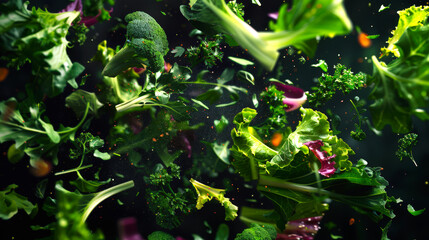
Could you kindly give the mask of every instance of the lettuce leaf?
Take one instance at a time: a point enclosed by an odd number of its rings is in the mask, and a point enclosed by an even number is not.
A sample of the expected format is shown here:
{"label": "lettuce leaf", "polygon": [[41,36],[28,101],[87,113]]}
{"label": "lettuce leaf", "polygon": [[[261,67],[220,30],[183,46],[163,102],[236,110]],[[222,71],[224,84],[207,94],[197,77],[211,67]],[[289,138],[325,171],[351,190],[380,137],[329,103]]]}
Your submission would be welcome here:
{"label": "lettuce leaf", "polygon": [[69,29],[73,21],[79,17],[79,12],[75,12],[51,13],[45,10],[33,8],[31,10],[27,10],[28,2],[22,3],[22,0],[16,0],[1,4],[0,9],[2,9],[0,16],[0,47],[1,59],[7,61],[9,67],[14,67],[18,69],[27,62],[31,63],[32,73],[35,77],[35,81],[33,85],[36,88],[40,98],[45,94],[52,97],[62,93],[67,83],[74,88],[78,87],[75,79],[79,74],[83,72],[84,68],[81,64],[72,62],[67,54],[67,50],[69,41],[66,38]]}
{"label": "lettuce leaf", "polygon": [[392,35],[387,42],[388,46],[381,49],[383,55],[387,57],[390,53],[394,53],[395,57],[400,57],[400,52],[396,45],[396,44],[408,28],[419,26],[423,26],[423,24],[429,16],[429,6],[423,6],[415,7],[417,6],[412,6],[408,8],[398,12],[399,18],[398,24],[395,30],[392,31]]}
{"label": "lettuce leaf", "polygon": [[395,45],[400,53],[400,57],[389,63],[379,62],[375,56],[372,57],[374,69],[370,82],[374,87],[369,98],[375,101],[370,107],[373,123],[376,129],[383,129],[385,125],[391,125],[393,133],[406,133],[412,130],[412,122],[411,118],[413,115],[418,117],[422,120],[429,120],[429,115],[425,109],[428,105],[429,81],[429,71],[428,73],[429,63],[427,60],[429,53],[429,25],[419,26],[420,27],[409,28],[405,31]]}

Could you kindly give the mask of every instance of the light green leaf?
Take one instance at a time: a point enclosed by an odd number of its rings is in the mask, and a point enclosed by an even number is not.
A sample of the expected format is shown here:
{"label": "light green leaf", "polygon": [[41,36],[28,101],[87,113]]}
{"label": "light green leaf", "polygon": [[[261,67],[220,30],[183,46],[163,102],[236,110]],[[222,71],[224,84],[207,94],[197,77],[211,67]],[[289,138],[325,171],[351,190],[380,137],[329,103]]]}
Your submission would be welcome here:
{"label": "light green leaf", "polygon": [[209,107],[207,106],[202,102],[198,100],[192,98],[191,100],[198,105],[206,109],[209,109]]}
{"label": "light green leaf", "polygon": [[412,215],[415,216],[421,215],[425,210],[425,208],[424,208],[420,210],[415,210],[413,206],[410,204],[408,204],[407,207],[408,212]]}
{"label": "light green leaf", "polygon": [[240,65],[245,66],[254,65],[254,63],[246,59],[240,58],[229,56],[228,58],[232,61]]}
{"label": "light green leaf", "polygon": [[396,28],[392,33],[393,36],[389,38],[387,47],[381,49],[384,56],[388,56],[392,52],[396,57],[400,57],[400,53],[399,49],[395,46],[396,44],[402,36],[405,31],[410,28],[418,26],[422,26],[427,19],[429,15],[429,6],[423,6],[415,7],[417,6],[413,6],[398,12],[399,18],[398,24]]}
{"label": "light green leaf", "polygon": [[49,123],[44,122],[44,121],[39,118],[38,121],[43,125],[41,126],[45,129],[46,133],[49,137],[53,143],[59,143],[61,139],[59,133],[54,130],[53,126]]}
{"label": "light green leaf", "polygon": [[327,72],[328,70],[328,64],[323,60],[318,60],[320,61],[316,64],[312,64],[311,66],[313,67],[317,67],[321,68],[324,72]]}
{"label": "light green leaf", "polygon": [[385,6],[382,4],[379,9],[378,12],[381,12],[385,10],[390,8],[391,4],[390,4],[386,6]]}
{"label": "light green leaf", "polygon": [[237,73],[237,75],[238,79],[251,83],[253,85],[255,85],[255,81],[254,76],[250,73],[246,71],[242,70],[239,70]]}
{"label": "light green leaf", "polygon": [[196,207],[199,211],[204,205],[204,204],[214,198],[225,208],[225,220],[227,221],[231,221],[235,219],[238,215],[237,213],[238,209],[238,207],[231,203],[229,199],[229,198],[224,197],[225,191],[225,189],[221,189],[213,188],[209,186],[203,184],[191,178],[190,181],[196,190],[198,197]]}
{"label": "light green leaf", "polygon": [[93,156],[99,158],[103,160],[109,160],[111,158],[110,154],[105,152],[100,152],[97,148],[94,152]]}
{"label": "light green leaf", "polygon": [[217,133],[221,133],[226,128],[229,123],[228,119],[224,116],[222,115],[221,119],[219,120],[214,120],[214,125]]}

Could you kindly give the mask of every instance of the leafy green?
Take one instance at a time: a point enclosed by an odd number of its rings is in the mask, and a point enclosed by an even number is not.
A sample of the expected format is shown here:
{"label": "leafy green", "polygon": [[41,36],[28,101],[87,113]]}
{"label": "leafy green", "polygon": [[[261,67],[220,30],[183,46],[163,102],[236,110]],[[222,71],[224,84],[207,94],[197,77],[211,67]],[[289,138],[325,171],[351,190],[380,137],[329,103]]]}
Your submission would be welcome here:
{"label": "leafy green", "polygon": [[228,58],[232,61],[242,66],[245,66],[254,65],[254,63],[246,59],[240,58],[229,56]]}
{"label": "leafy green", "polygon": [[[393,219],[394,215],[389,208],[391,202],[396,202],[394,198],[388,197],[384,189],[388,184],[386,180],[380,176],[380,168],[366,168],[366,161],[360,160],[354,167],[348,159],[348,155],[354,154],[353,150],[343,141],[329,131],[329,123],[325,115],[314,110],[301,108],[302,119],[294,131],[289,134],[284,143],[278,151],[271,149],[261,141],[249,124],[256,115],[256,110],[245,108],[234,119],[235,128],[231,134],[235,144],[231,149],[234,159],[233,164],[237,172],[247,181],[257,179],[258,183],[257,189],[274,203],[277,216],[274,220],[279,228],[283,229],[286,221],[320,215],[326,210],[322,203],[327,198],[342,202],[377,221],[382,218],[382,214]],[[322,150],[335,157],[336,167],[342,170],[327,178],[321,179],[318,174],[311,174],[318,170],[317,159],[314,155],[309,154],[309,148],[304,144],[315,140],[324,142]],[[318,209],[314,212],[300,210],[304,206],[309,209]]]}
{"label": "leafy green", "polygon": [[328,71],[328,67],[327,63],[323,60],[318,60],[320,61],[316,64],[312,64],[311,66],[313,67],[317,67],[321,68],[324,72],[327,72]]}
{"label": "leafy green", "polygon": [[418,135],[414,133],[410,133],[403,136],[403,137],[398,140],[398,150],[396,151],[396,155],[400,160],[401,161],[406,157],[410,158],[417,167],[417,164],[413,156],[412,149],[413,147],[417,145],[418,139]]}
{"label": "leafy green", "polygon": [[229,160],[230,155],[229,144],[230,143],[229,141],[219,144],[217,142],[211,143],[203,141],[202,141],[205,145],[211,148],[218,158],[224,162],[226,164],[230,164],[230,158]]}
{"label": "leafy green", "polygon": [[384,228],[381,228],[382,232],[381,240],[390,240],[387,235],[389,229],[391,225],[392,221],[389,221]]}
{"label": "leafy green", "polygon": [[1,59],[7,61],[9,67],[14,67],[18,69],[27,62],[31,62],[32,73],[35,77],[32,86],[37,89],[38,99],[42,98],[44,94],[52,97],[62,93],[67,83],[74,88],[78,88],[75,79],[85,69],[80,63],[72,63],[66,52],[68,42],[66,37],[72,22],[79,17],[79,12],[75,12],[51,13],[45,10],[33,8],[31,11],[27,9],[28,2],[22,4],[22,0],[15,0],[0,5],[2,11],[0,17],[1,26],[0,29],[0,50],[2,54]]}
{"label": "leafy green", "polygon": [[360,141],[364,140],[366,138],[366,134],[363,130],[362,128],[362,124],[367,121],[367,118],[360,114],[366,112],[366,109],[362,107],[367,103],[365,101],[356,96],[354,100],[356,101],[356,104],[353,100],[349,100],[352,104],[354,111],[355,109],[357,120],[358,118],[358,124],[355,123],[355,130],[354,130],[350,132],[350,136],[354,139]]}
{"label": "leafy green", "polygon": [[65,142],[68,140],[73,140],[75,133],[84,122],[88,113],[89,105],[86,106],[86,109],[79,123],[74,127],[65,127],[61,125],[58,130],[54,130],[53,126],[49,123],[47,118],[42,119],[42,115],[44,111],[44,104],[35,102],[31,97],[19,104],[16,99],[12,98],[2,102],[0,102],[0,114],[7,114],[7,118],[0,120],[0,143],[8,141],[15,141],[15,148],[26,153],[32,159],[36,160],[42,157],[48,158],[52,160],[54,164],[58,164],[57,152],[60,144]]}
{"label": "leafy green", "polygon": [[429,25],[424,25],[406,29],[399,40],[394,43],[401,56],[386,65],[384,62],[379,62],[375,56],[372,57],[373,65],[373,74],[369,82],[374,86],[369,98],[375,101],[370,107],[372,117],[375,128],[379,130],[383,129],[385,125],[390,125],[394,133],[406,133],[411,131],[412,124],[411,117],[414,115],[423,120],[429,119],[429,114],[423,109],[428,105],[429,75],[426,70],[428,65],[427,58],[429,51]]}
{"label": "leafy green", "polygon": [[149,178],[145,178],[145,182],[151,186],[146,191],[146,200],[147,200],[149,209],[155,216],[156,221],[158,225],[166,229],[172,229],[181,225],[185,216],[189,214],[193,208],[191,202],[193,199],[188,188],[184,192],[179,191],[175,192],[172,188],[171,182],[175,179],[180,179],[180,167],[172,163],[169,167],[170,171],[160,165],[156,165],[154,172],[150,174]]}
{"label": "leafy green", "polygon": [[285,106],[283,102],[283,92],[279,90],[273,85],[271,85],[264,91],[260,94],[261,100],[261,104],[263,104],[269,108],[269,112],[268,116],[262,125],[255,127],[259,134],[265,137],[271,136],[273,133],[282,129],[285,129],[288,123],[286,114],[285,110]]}
{"label": "leafy green", "polygon": [[223,56],[224,55],[221,49],[221,45],[222,39],[221,35],[215,35],[213,40],[206,37],[204,39],[200,38],[199,40],[199,44],[197,47],[192,46],[186,49],[186,53],[185,57],[190,61],[191,67],[194,67],[203,62],[207,68],[211,68],[218,64],[218,62],[222,62]]}
{"label": "leafy green", "polygon": [[70,148],[70,159],[77,160],[80,156],[80,161],[79,165],[75,168],[68,170],[55,173],[55,175],[60,175],[69,173],[76,172],[77,176],[76,180],[70,182],[70,184],[74,186],[81,192],[95,192],[101,186],[110,182],[110,179],[103,181],[86,180],[81,174],[80,171],[81,170],[92,167],[92,164],[84,166],[82,166],[84,162],[86,155],[93,152],[93,156],[101,159],[106,160],[110,159],[110,155],[107,153],[103,153],[98,150],[100,148],[104,145],[104,140],[97,136],[94,136],[90,133],[86,133],[82,132],[78,138],[73,141],[74,148]]}
{"label": "leafy green", "polygon": [[224,0],[198,0],[191,6],[182,5],[180,9],[182,13],[194,26],[207,34],[211,35],[221,33],[228,35],[237,43],[254,57],[268,70],[272,70],[280,53],[277,51],[291,45],[302,50],[309,55],[313,57],[317,43],[316,37],[321,36],[332,36],[347,33],[353,28],[343,6],[342,1],[324,0],[307,0],[294,2],[291,7],[287,4],[283,4],[279,11],[279,16],[276,23],[271,22],[270,27],[274,32],[258,32],[249,25],[228,7]]}
{"label": "leafy green", "polygon": [[222,115],[220,120],[214,120],[214,125],[217,133],[219,133],[223,132],[223,130],[227,127],[229,123],[228,119],[224,116]]}
{"label": "leafy green", "polygon": [[65,100],[66,104],[66,107],[70,107],[75,113],[78,118],[81,118],[84,114],[87,107],[87,104],[89,104],[89,112],[91,115],[98,116],[98,111],[103,105],[97,98],[97,96],[93,93],[78,89],[78,90],[69,95]]}
{"label": "leafy green", "polygon": [[421,215],[425,210],[425,208],[420,210],[415,210],[413,206],[410,204],[408,204],[407,207],[408,212],[412,215],[415,216]]}
{"label": "leafy green", "polygon": [[190,181],[195,188],[198,195],[198,197],[196,207],[199,210],[203,207],[205,203],[213,199],[214,197],[225,209],[225,219],[226,221],[230,221],[234,220],[237,216],[238,207],[231,203],[229,199],[229,198],[224,197],[225,191],[225,189],[218,189],[210,187],[199,182],[193,179],[190,179]]}
{"label": "leafy green", "polygon": [[[392,52],[396,57],[400,57],[401,54],[400,51],[396,45],[407,29],[414,27],[423,26],[429,16],[429,6],[423,6],[417,7],[413,5],[413,6],[398,12],[399,18],[398,24],[396,28],[392,33],[393,36],[389,38],[387,47],[381,49],[384,56],[388,56]],[[379,11],[384,9],[380,8]]]}
{"label": "leafy green", "polygon": [[386,6],[385,6],[382,4],[379,9],[378,12],[385,11],[383,10],[389,9],[391,4],[390,4]]}
{"label": "leafy green", "polygon": [[57,222],[54,235],[54,239],[66,239],[64,240],[73,239],[105,239],[100,231],[98,231],[94,234],[87,228],[85,222],[91,212],[98,204],[114,195],[131,188],[135,186],[133,181],[129,181],[124,183],[117,185],[96,193],[83,195],[77,192],[72,192],[68,191],[62,187],[61,183],[57,183],[55,187],[56,191],[57,215],[56,213]]}
{"label": "leafy green", "polygon": [[19,186],[15,184],[10,184],[12,185],[7,186],[4,190],[0,191],[0,218],[4,220],[8,220],[18,213],[18,210],[21,209],[25,211],[29,215],[34,215],[38,209],[37,204],[33,205],[27,198],[15,192],[15,190]]}
{"label": "leafy green", "polygon": [[334,66],[335,71],[333,75],[325,74],[318,78],[318,87],[311,87],[314,92],[308,93],[308,101],[311,105],[315,107],[319,107],[331,99],[338,89],[344,94],[347,94],[354,90],[360,89],[365,86],[366,82],[366,75],[360,72],[360,73],[355,74],[349,69],[345,66],[341,64],[338,64]]}

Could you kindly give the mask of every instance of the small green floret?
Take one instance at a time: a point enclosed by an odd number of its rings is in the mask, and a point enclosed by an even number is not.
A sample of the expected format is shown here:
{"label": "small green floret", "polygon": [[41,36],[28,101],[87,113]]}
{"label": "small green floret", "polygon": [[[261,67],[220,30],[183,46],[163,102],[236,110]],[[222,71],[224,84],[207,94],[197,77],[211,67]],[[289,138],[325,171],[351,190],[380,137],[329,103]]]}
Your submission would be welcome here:
{"label": "small green floret", "polygon": [[276,239],[277,233],[275,227],[271,225],[268,225],[262,226],[255,223],[251,223],[250,228],[245,229],[242,233],[237,234],[237,235],[234,240],[272,240]]}
{"label": "small green floret", "polygon": [[148,240],[175,240],[175,238],[171,235],[167,233],[160,231],[156,231],[152,233],[148,236]]}
{"label": "small green floret", "polygon": [[127,15],[124,19],[128,22],[127,29],[127,39],[124,46],[107,64],[103,70],[102,74],[110,77],[114,77],[132,67],[144,67],[153,72],[161,70],[164,66],[164,56],[168,51],[168,43],[166,35],[161,26],[149,15],[143,12],[138,11]]}
{"label": "small green floret", "polygon": [[396,152],[396,156],[402,161],[403,158],[408,157],[414,162],[415,166],[417,166],[417,164],[413,156],[412,149],[417,144],[418,140],[417,141],[418,135],[414,133],[410,133],[398,140],[398,149]]}

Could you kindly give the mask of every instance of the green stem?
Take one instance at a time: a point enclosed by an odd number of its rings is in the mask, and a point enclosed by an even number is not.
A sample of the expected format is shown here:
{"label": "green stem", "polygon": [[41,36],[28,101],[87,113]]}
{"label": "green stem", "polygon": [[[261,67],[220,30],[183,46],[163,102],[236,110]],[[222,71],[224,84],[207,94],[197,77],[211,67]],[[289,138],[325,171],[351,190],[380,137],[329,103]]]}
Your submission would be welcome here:
{"label": "green stem", "polygon": [[359,128],[361,128],[362,121],[358,110],[353,101],[350,99],[350,101],[354,108],[357,114],[357,115],[359,122]]}
{"label": "green stem", "polygon": [[126,182],[112,187],[97,193],[95,195],[88,203],[86,208],[85,208],[80,222],[81,226],[85,222],[89,215],[96,206],[103,201],[108,198],[116,194],[131,188],[134,187],[134,183],[131,179],[131,181]]}
{"label": "green stem", "polygon": [[76,168],[71,169],[59,172],[58,172],[54,174],[55,176],[62,175],[70,173],[79,171],[85,169],[89,168],[93,166],[91,163],[90,165],[86,165],[81,167],[80,166]]}
{"label": "green stem", "polygon": [[72,132],[77,130],[84,122],[87,116],[89,111],[90,103],[88,102],[83,116],[82,117],[81,121],[73,128],[67,129],[69,130],[59,131],[58,134],[63,134]]}

